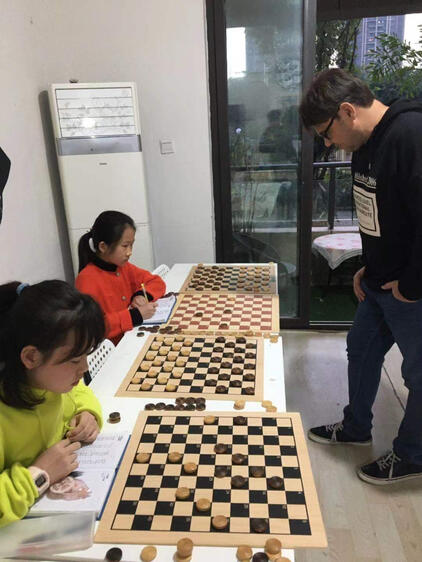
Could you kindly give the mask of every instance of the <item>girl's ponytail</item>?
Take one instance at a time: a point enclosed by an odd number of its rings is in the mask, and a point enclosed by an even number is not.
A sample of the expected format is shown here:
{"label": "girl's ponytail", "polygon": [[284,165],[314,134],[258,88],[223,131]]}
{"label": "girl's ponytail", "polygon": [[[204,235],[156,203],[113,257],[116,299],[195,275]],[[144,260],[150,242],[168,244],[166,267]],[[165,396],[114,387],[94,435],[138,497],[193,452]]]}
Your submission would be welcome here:
{"label": "girl's ponytail", "polygon": [[80,239],[78,246],[79,268],[79,272],[87,265],[91,262],[93,257],[95,256],[95,252],[91,248],[90,244],[90,240],[92,237],[92,230],[83,235]]}

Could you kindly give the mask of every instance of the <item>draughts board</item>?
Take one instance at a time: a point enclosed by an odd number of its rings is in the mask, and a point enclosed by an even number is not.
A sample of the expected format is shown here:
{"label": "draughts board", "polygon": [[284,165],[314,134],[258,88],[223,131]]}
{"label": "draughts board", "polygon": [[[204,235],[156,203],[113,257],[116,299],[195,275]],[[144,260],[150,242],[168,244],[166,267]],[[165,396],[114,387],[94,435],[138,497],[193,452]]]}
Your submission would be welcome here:
{"label": "draughts board", "polygon": [[[138,418],[104,512],[95,538],[96,542],[135,544],[175,544],[180,538],[190,537],[196,545],[236,546],[244,543],[254,547],[263,547],[268,538],[277,537],[286,548],[307,547],[323,547],[327,544],[299,413],[242,413],[247,425],[236,425],[237,414],[229,412],[217,412],[215,422],[209,426],[204,423],[205,412],[152,414],[142,411]],[[222,531],[215,530],[210,523],[215,515],[224,515],[229,519],[228,526]],[[198,512],[195,503],[200,498],[210,499],[211,507],[208,512]],[[190,494],[187,500],[176,500],[174,491],[181,487],[190,488]],[[253,530],[254,518],[263,519],[267,526],[266,532],[258,533]],[[185,475],[183,465],[186,461],[198,464],[197,474]],[[232,477],[237,475],[245,477],[247,483],[240,489],[233,489]],[[252,465],[265,467],[264,477],[252,477],[250,472]],[[169,452],[183,453],[182,461],[177,464],[168,463]],[[239,465],[232,464],[232,455],[237,453],[247,455],[246,463]],[[268,481],[272,476],[282,477],[282,487],[273,490]],[[141,464],[134,461],[138,452],[151,454],[149,461]],[[229,474],[223,477],[214,476],[217,466],[226,466]],[[214,453],[216,443],[228,445],[228,450],[223,454]]]}
{"label": "draughts board", "polygon": [[279,305],[278,296],[274,295],[223,294],[217,293],[185,293],[179,294],[175,308],[167,324],[173,328],[177,328],[185,332],[199,332],[203,331],[221,334],[230,333],[240,333],[252,332],[245,335],[257,335],[263,332],[279,332]]}
{"label": "draughts board", "polygon": [[252,265],[206,265],[201,264],[193,266],[180,292],[214,291],[221,292],[252,293],[277,293],[276,280],[276,268],[275,264]]}
{"label": "draughts board", "polygon": [[[229,336],[211,336],[157,335],[149,337],[115,395],[117,396],[149,398],[147,397],[200,396],[209,399],[235,400],[241,397],[246,400],[260,401],[263,397],[263,342],[261,338],[252,338]],[[147,390],[141,388],[141,383],[146,383],[152,387]],[[159,377],[166,377],[166,382],[160,381]]]}

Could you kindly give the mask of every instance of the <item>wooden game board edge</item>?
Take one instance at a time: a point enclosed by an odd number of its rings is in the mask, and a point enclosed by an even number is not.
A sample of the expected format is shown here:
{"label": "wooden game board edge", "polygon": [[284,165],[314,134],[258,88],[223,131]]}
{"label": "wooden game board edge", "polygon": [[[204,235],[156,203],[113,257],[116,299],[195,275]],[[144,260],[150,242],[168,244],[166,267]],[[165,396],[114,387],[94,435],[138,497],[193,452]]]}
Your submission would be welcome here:
{"label": "wooden game board edge", "polygon": [[321,511],[311,465],[300,413],[290,413],[294,430],[294,434],[296,445],[296,449],[301,463],[300,467],[304,492],[307,499],[306,507],[307,507],[309,523],[311,528],[311,535],[315,538],[316,546],[323,548],[327,547],[328,543]]}
{"label": "wooden game board edge", "polygon": [[[114,514],[121,497],[121,490],[125,483],[130,469],[130,465],[137,450],[137,446],[148,416],[155,415],[165,416],[184,415],[184,412],[140,412],[137,419],[126,450],[94,538],[94,543],[144,544],[174,544],[181,538],[191,538],[197,546],[216,546],[216,539],[214,533],[196,532],[171,532],[171,543],[167,537],[167,533],[160,531],[143,531],[111,530]],[[301,420],[299,413],[281,412],[274,413],[254,412],[248,412],[248,417],[289,417],[292,422],[297,451],[303,455],[301,469],[303,486],[307,494],[307,506],[312,536],[265,534],[259,535],[249,534],[246,541],[244,533],[219,533],[218,546],[238,546],[246,542],[252,547],[262,547],[268,538],[278,538],[282,543],[284,548],[326,548],[327,540],[320,510]],[[226,412],[207,412],[206,415],[233,417],[240,414],[224,411]],[[204,417],[205,412],[185,412],[190,417]]]}
{"label": "wooden game board edge", "polygon": [[[257,340],[256,372],[255,388],[256,392],[252,395],[240,394],[224,394],[208,393],[204,392],[200,393],[185,392],[179,391],[174,392],[158,391],[141,391],[137,392],[127,390],[130,381],[136,372],[141,361],[148,351],[157,334],[153,334],[148,337],[116,392],[114,396],[119,397],[144,399],[153,398],[173,399],[182,396],[188,396],[196,398],[202,397],[208,400],[212,400],[235,401],[240,399],[251,402],[258,401],[262,401],[263,397],[264,375],[264,349],[263,338],[259,336],[246,336],[244,337]],[[190,335],[217,337],[217,335],[198,333]],[[234,334],[230,334],[231,337],[236,337]],[[174,336],[169,334],[169,338]],[[189,335],[187,334],[177,334],[180,335]]]}
{"label": "wooden game board edge", "polygon": [[119,397],[126,397],[129,395],[126,389],[130,381],[136,372],[139,365],[141,361],[146,354],[150,346],[154,339],[155,335],[151,334],[146,340],[143,344],[139,352],[133,362],[129,370],[121,383],[118,388],[114,396]]}
{"label": "wooden game board edge", "polygon": [[275,332],[279,332],[280,330],[280,317],[279,300],[279,296],[277,295],[273,295],[272,298],[272,331]]}

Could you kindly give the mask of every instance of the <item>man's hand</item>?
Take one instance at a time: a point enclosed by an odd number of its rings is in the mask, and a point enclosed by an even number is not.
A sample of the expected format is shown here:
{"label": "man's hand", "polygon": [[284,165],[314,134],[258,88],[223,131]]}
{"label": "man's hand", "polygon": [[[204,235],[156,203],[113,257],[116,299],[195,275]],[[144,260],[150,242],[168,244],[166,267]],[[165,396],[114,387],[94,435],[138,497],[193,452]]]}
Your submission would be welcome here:
{"label": "man's hand", "polygon": [[72,429],[67,432],[66,437],[72,442],[81,442],[90,443],[94,442],[100,431],[98,424],[94,415],[86,411],[83,411],[75,416],[70,422]]}
{"label": "man's hand", "polygon": [[361,286],[361,280],[364,274],[365,270],[365,266],[364,266],[356,272],[353,278],[353,287],[354,293],[357,298],[359,302],[363,302],[366,296]]}
{"label": "man's hand", "polygon": [[385,290],[387,290],[391,289],[393,295],[397,300],[408,303],[417,302],[414,300],[409,300],[404,297],[400,292],[398,286],[398,280],[395,280],[384,284],[381,288]]}

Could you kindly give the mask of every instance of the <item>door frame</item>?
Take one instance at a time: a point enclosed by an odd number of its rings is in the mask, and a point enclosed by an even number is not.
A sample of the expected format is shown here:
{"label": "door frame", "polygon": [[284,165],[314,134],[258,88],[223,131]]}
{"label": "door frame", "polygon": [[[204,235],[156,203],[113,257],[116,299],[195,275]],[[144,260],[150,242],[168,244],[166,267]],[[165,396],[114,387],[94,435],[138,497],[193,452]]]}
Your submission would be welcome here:
{"label": "door frame", "polygon": [[[216,252],[216,262],[233,263],[232,215],[231,210],[229,141],[228,130],[228,100],[226,44],[225,0],[206,0],[210,105],[214,204]],[[301,158],[298,173],[299,198],[298,207],[298,258],[297,262],[299,275],[298,304],[298,316],[294,318],[281,318],[281,328],[309,328],[311,267],[312,190],[313,139],[302,125],[301,134]],[[303,38],[302,61],[302,86],[305,90],[311,82],[314,72],[316,20],[316,0],[303,0],[302,19]]]}

